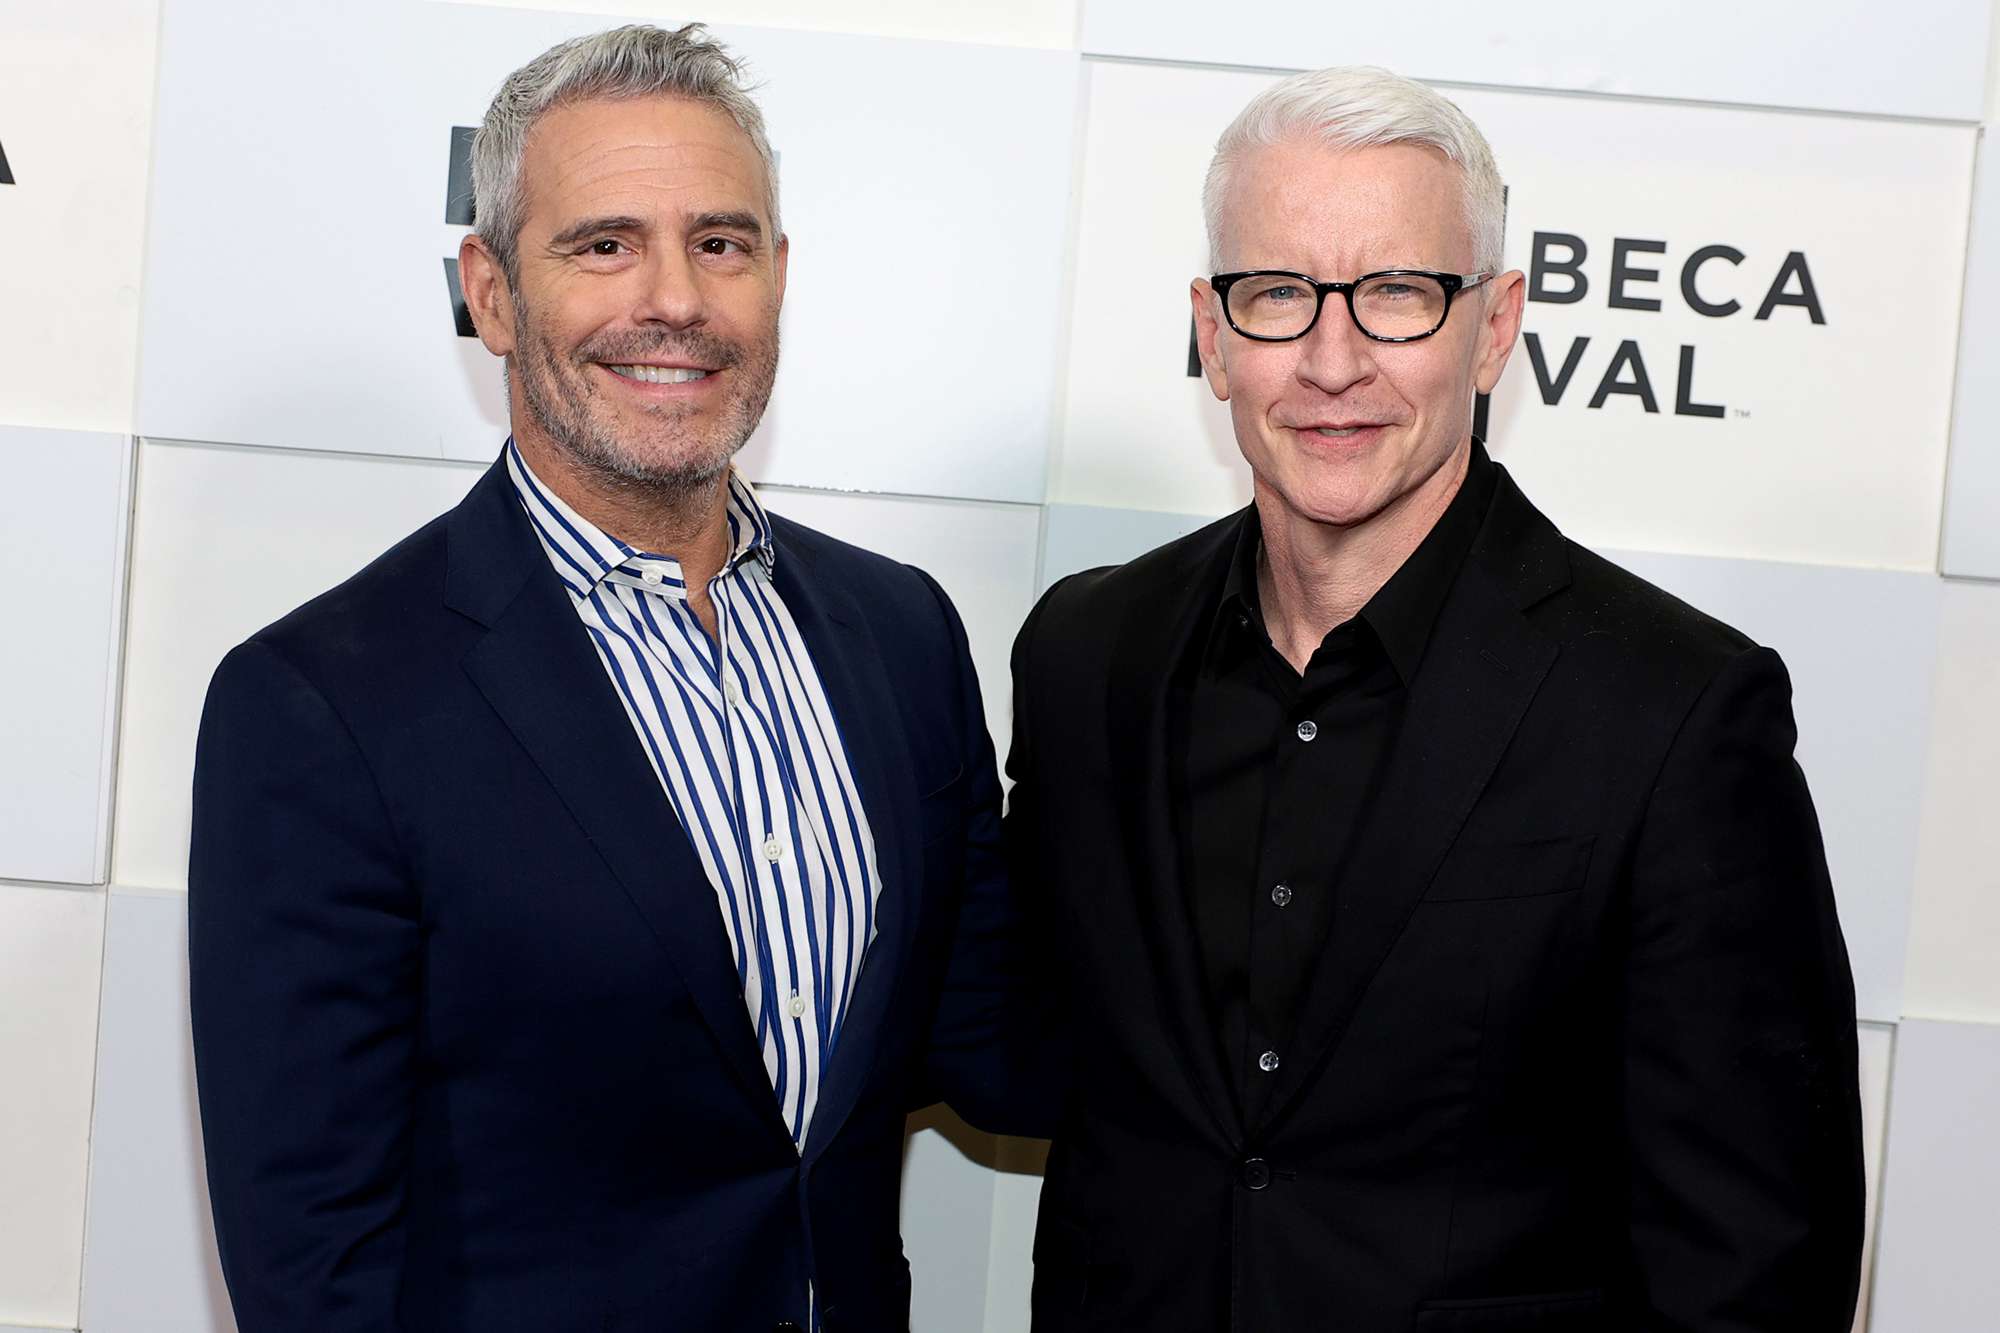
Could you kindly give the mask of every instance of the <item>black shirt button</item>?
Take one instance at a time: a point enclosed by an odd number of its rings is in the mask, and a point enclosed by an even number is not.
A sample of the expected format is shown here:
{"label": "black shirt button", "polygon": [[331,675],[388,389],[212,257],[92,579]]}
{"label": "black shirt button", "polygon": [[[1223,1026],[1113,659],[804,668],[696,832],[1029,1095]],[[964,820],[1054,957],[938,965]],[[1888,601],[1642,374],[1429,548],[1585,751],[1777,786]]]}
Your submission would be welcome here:
{"label": "black shirt button", "polygon": [[1261,1158],[1251,1158],[1242,1163],[1239,1176],[1242,1186],[1253,1191],[1261,1191],[1270,1185],[1272,1178],[1272,1172],[1267,1162]]}

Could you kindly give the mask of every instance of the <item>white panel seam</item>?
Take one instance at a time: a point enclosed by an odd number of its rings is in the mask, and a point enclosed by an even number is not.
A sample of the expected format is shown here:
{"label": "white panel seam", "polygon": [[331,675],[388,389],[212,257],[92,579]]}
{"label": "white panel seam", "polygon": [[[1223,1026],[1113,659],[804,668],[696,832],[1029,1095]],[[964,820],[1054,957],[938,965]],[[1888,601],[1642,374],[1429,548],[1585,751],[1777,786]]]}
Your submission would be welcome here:
{"label": "white panel seam", "polygon": [[[1491,83],[1418,77],[1427,87],[1578,99],[1589,101],[1743,111],[1926,126],[1978,127],[1982,123],[1978,117],[1928,116],[1789,105],[1615,92],[1531,84]],[[1304,68],[1133,55],[1083,49],[1080,53],[1086,62],[1284,76],[1303,72]]]}
{"label": "white panel seam", "polygon": [[[1080,240],[1084,208],[1085,178],[1092,86],[1085,61],[1079,58],[1075,71],[1070,177],[1064,228],[1064,258],[1058,293],[1058,326],[1054,339],[1058,356],[1053,372],[1050,399],[1051,420],[1045,445],[1042,503],[1045,507],[1054,497],[1063,474],[1067,445],[1068,397],[1076,314]],[[1040,587],[1040,560],[1038,551],[1036,587]]]}
{"label": "white panel seam", "polygon": [[103,1071],[106,972],[112,896],[107,886],[104,897],[99,926],[99,983],[96,998],[96,1020],[92,1027],[94,1048],[86,1124],[82,1224],[77,1240],[78,1248],[77,1284],[75,1307],[77,1329],[82,1328],[89,1259],[89,1243],[92,1206],[92,1185],[95,1169],[95,1138],[97,1103]]}
{"label": "white panel seam", "polygon": [[92,854],[93,885],[108,886],[116,827],[116,789],[129,612],[129,590],[134,556],[137,502],[138,444],[136,436],[125,435],[120,473],[120,508],[116,538],[120,555],[115,566],[110,615],[111,658],[107,671],[106,696],[104,702],[98,798],[99,827],[95,830]]}
{"label": "white panel seam", "polygon": [[[457,459],[431,455],[366,451],[332,450],[232,441],[216,441],[147,435],[139,435],[141,445],[211,451],[244,452],[270,456],[312,458],[331,461],[361,460],[403,465],[440,466],[463,469],[484,469],[492,460]],[[494,458],[498,458],[502,441],[496,440],[494,444]]]}
{"label": "white panel seam", "polygon": [[[1974,303],[1968,300],[1968,289],[1976,275],[1973,266],[1975,246],[1979,244],[1977,223],[1980,219],[1981,184],[1995,168],[1989,159],[1992,126],[1980,126],[1973,143],[1973,159],[1968,175],[1967,211],[1963,246],[1959,255],[1959,331],[1955,341],[1950,392],[1947,404],[1945,455],[1934,566],[1944,575],[1954,512],[1953,473],[1962,468],[1960,433],[1961,393],[1966,391],[1967,325],[1974,317]],[[1968,440],[1963,447],[1973,448]]]}
{"label": "white panel seam", "polygon": [[1857,1026],[1886,1031],[1889,1045],[1886,1067],[1884,1071],[1882,1122],[1878,1128],[1877,1188],[1874,1197],[1865,1200],[1864,1230],[1874,1238],[1868,1268],[1861,1276],[1856,1305],[1868,1311],[1867,1322],[1854,1333],[1864,1333],[1874,1317],[1874,1286],[1883,1246],[1882,1223],[1883,1216],[1882,1197],[1886,1193],[1889,1176],[1888,1159],[1890,1145],[1889,1122],[1894,1093],[1894,1069],[1897,1051],[1897,1024],[1863,1021]]}

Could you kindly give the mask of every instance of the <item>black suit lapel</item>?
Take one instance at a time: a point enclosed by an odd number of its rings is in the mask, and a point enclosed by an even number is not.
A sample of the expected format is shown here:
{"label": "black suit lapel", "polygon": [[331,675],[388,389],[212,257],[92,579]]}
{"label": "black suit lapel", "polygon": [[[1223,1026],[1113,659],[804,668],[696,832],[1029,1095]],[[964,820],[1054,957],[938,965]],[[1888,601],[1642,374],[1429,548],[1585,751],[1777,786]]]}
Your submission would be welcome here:
{"label": "black suit lapel", "polygon": [[463,667],[577,820],[680,974],[718,1046],[723,1065],[787,1143],[791,1142],[751,1027],[716,894],[669,804],[587,635],[516,502],[504,466],[497,463],[452,517],[446,602],[489,628],[464,658]]}
{"label": "black suit lapel", "polygon": [[829,1054],[804,1150],[811,1158],[833,1139],[858,1100],[874,1067],[896,989],[904,973],[917,922],[921,867],[913,841],[918,835],[918,796],[899,701],[881,664],[886,655],[848,591],[783,538],[780,526],[775,585],[799,629],[829,702],[869,821],[880,882],[875,911],[876,934],[866,951],[835,1049]]}
{"label": "black suit lapel", "polygon": [[[1266,1101],[1263,1130],[1282,1117],[1326,1061],[1490,778],[1559,650],[1555,643],[1532,628],[1519,609],[1567,579],[1560,538],[1503,475],[1486,527],[1438,617],[1367,822],[1337,886],[1335,916],[1325,950],[1303,998],[1290,1052]],[[1489,570],[1512,570],[1515,576],[1504,583]]]}
{"label": "black suit lapel", "polygon": [[1185,888],[1172,765],[1179,762],[1171,739],[1177,734],[1169,710],[1192,662],[1187,646],[1210,613],[1237,530],[1233,523],[1216,524],[1216,538],[1191,552],[1186,563],[1129,602],[1109,669],[1106,708],[1112,772],[1134,911],[1157,974],[1161,1021],[1199,1099],[1224,1140],[1236,1149],[1243,1138],[1242,1123],[1223,1063]]}

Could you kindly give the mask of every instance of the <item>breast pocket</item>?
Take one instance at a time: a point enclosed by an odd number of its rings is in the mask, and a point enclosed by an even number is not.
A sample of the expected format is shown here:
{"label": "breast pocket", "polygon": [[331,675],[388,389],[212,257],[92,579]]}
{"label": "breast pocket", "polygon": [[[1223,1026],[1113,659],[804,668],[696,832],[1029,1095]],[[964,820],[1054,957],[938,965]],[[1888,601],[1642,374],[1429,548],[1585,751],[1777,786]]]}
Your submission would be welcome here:
{"label": "breast pocket", "polygon": [[1479,901],[1544,897],[1578,890],[1586,880],[1596,835],[1561,835],[1508,841],[1475,840],[1463,841],[1453,849],[1424,897],[1428,902]]}

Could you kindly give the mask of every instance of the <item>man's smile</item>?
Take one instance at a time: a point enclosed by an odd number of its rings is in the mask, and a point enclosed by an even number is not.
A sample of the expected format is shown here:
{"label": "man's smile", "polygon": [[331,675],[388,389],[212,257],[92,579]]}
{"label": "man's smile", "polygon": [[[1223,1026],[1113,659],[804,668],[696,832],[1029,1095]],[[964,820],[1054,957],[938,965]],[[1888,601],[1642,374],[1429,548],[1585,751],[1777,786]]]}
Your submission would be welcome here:
{"label": "man's smile", "polygon": [[606,364],[604,368],[624,378],[650,384],[680,384],[702,379],[712,373],[706,369],[682,366],[665,366],[641,364]]}

